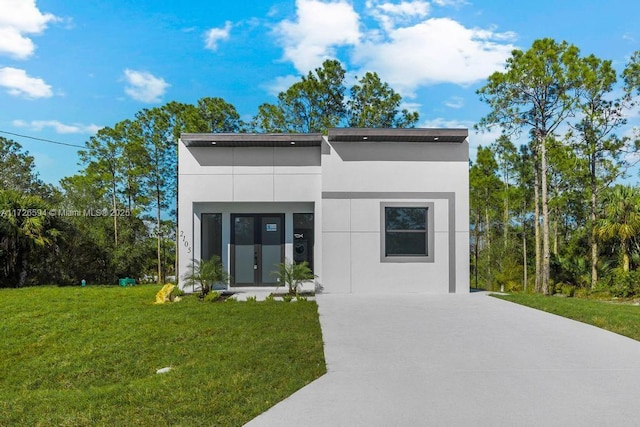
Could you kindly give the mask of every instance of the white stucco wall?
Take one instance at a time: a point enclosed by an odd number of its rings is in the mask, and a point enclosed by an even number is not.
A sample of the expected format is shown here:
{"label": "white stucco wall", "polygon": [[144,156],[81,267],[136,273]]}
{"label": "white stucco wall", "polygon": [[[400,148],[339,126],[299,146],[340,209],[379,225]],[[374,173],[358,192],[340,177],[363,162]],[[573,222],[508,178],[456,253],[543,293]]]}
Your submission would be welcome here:
{"label": "white stucco wall", "polygon": [[[325,292],[338,293],[412,292],[445,293],[452,291],[463,293],[469,292],[468,143],[331,142],[324,137],[323,147],[188,147],[179,142],[179,201],[178,205],[179,247],[179,275],[185,274],[188,265],[200,257],[200,214],[205,213],[221,213],[223,217],[223,263],[229,267],[230,217],[231,213],[285,213],[285,257],[292,258],[293,243],[291,239],[293,212],[313,212],[315,223],[314,271]],[[381,206],[382,202],[433,203],[434,262],[381,262]]]}
{"label": "white stucco wall", "polygon": [[[398,143],[372,143],[355,142],[330,144],[324,148],[322,161],[323,221],[322,227],[324,270],[324,287],[327,292],[347,293],[410,292],[445,293],[455,288],[456,293],[469,293],[468,161],[447,160],[446,150],[452,144]],[[381,206],[382,202],[434,203],[434,262],[381,262]],[[467,142],[456,149],[468,152]]]}
{"label": "white stucco wall", "polygon": [[[322,220],[321,203],[321,180],[320,147],[187,147],[179,141],[178,192],[179,259],[178,266],[181,277],[195,258],[200,260],[200,214],[205,213],[223,213],[223,224],[230,224],[230,213],[285,213],[285,230],[292,230],[293,212],[315,213],[316,235],[314,264],[317,276],[322,274],[322,241],[319,229]],[[230,233],[228,227],[223,227],[223,263],[228,269]],[[290,232],[285,237],[285,256],[292,260],[293,249]]]}

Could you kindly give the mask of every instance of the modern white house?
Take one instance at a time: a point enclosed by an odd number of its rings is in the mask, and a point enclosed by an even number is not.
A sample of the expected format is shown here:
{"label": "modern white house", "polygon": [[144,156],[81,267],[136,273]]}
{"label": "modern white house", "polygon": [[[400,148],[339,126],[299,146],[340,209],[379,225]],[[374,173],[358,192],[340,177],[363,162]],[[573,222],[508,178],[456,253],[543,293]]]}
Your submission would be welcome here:
{"label": "modern white house", "polygon": [[272,273],[276,265],[284,260],[307,261],[316,276],[316,284],[326,293],[469,293],[469,226],[468,129],[375,129],[333,128],[326,134],[262,134],[232,133],[182,134],[179,144],[178,171],[179,278],[194,261],[218,255],[232,277],[231,289],[278,286]]}

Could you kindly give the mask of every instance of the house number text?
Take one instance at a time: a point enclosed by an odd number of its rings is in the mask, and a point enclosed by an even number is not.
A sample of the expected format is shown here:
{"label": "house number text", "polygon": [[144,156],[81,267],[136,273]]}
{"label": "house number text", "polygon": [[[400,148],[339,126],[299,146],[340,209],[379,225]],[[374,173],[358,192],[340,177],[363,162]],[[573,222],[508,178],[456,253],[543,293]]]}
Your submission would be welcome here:
{"label": "house number text", "polygon": [[185,231],[180,231],[180,241],[185,248],[187,249],[187,253],[191,254],[191,247],[189,241],[188,241],[184,232]]}

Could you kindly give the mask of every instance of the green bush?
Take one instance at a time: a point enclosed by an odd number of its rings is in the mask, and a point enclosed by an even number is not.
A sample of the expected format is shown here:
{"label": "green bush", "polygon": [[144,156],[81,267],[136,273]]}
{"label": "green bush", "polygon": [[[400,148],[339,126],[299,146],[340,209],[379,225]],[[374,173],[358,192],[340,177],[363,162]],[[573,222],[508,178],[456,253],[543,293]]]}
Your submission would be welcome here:
{"label": "green bush", "polygon": [[556,292],[565,294],[561,287],[567,284],[580,287],[585,287],[590,285],[591,276],[590,267],[587,260],[582,256],[559,256],[553,255],[551,261],[551,277],[560,284],[560,289],[556,289]]}
{"label": "green bush", "polygon": [[599,281],[599,290],[606,290],[614,297],[626,298],[635,296],[640,294],[640,271],[629,271],[625,272],[622,268],[615,268],[610,275]]}
{"label": "green bush", "polygon": [[272,273],[279,283],[287,286],[289,295],[297,295],[299,288],[303,282],[314,279],[314,275],[308,265],[306,261],[299,263],[292,262],[286,258],[284,262],[277,265],[278,269]]}
{"label": "green bush", "polygon": [[284,302],[291,302],[293,298],[293,295],[289,294],[286,294],[282,296]]}
{"label": "green bush", "polygon": [[587,298],[587,297],[589,294],[589,292],[587,288],[578,288],[576,289],[575,290],[574,297],[579,298]]}
{"label": "green bush", "polygon": [[188,266],[187,273],[182,277],[186,286],[199,287],[201,296],[206,296],[212,289],[214,285],[222,284],[226,287],[232,278],[225,270],[219,257],[214,255],[210,260],[195,260],[193,264]]}
{"label": "green bush", "polygon": [[505,292],[516,292],[522,290],[522,284],[523,268],[519,261],[507,254],[501,254],[499,264],[499,269],[493,273],[493,290],[499,290]]}
{"label": "green bush", "polygon": [[176,297],[181,297],[185,296],[185,292],[177,286],[176,286],[172,289],[171,294],[171,298],[169,299],[173,300]]}
{"label": "green bush", "polygon": [[203,299],[204,302],[213,302],[218,301],[221,297],[221,293],[216,291],[211,291],[205,295]]}
{"label": "green bush", "polygon": [[560,290],[562,294],[568,296],[568,297],[572,297],[575,295],[576,287],[570,284],[564,283],[559,285],[561,285]]}

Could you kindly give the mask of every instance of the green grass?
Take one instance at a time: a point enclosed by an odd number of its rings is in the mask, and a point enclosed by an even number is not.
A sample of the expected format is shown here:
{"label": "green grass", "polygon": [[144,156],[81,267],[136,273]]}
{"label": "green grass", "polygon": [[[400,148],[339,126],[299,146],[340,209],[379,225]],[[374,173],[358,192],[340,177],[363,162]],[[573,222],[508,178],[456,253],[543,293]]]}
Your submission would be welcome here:
{"label": "green grass", "polygon": [[631,338],[640,341],[640,306],[576,298],[566,298],[550,297],[537,294],[513,294],[509,295],[492,295],[498,298],[538,309],[599,327]]}
{"label": "green grass", "polygon": [[[153,426],[242,425],[297,390],[326,372],[316,302],[283,303],[279,302],[249,303],[230,302],[203,303],[191,296],[176,304],[152,305],[158,286],[124,287],[46,287],[0,290],[0,425],[65,426]],[[156,374],[156,369],[172,366],[170,373]]]}

